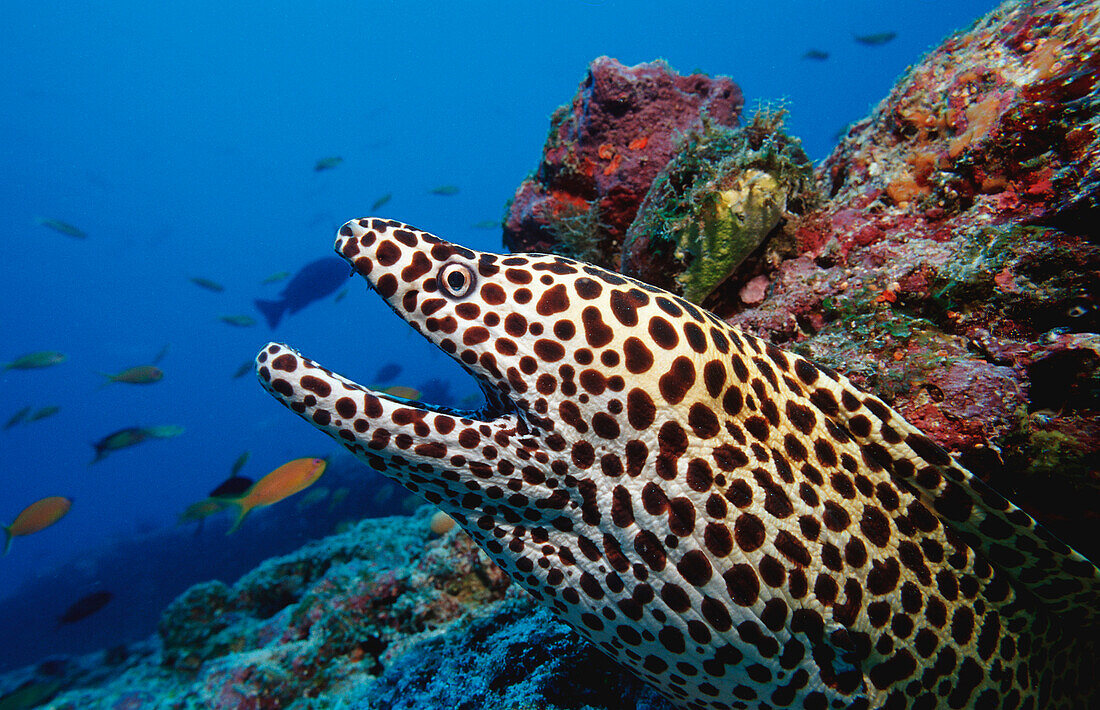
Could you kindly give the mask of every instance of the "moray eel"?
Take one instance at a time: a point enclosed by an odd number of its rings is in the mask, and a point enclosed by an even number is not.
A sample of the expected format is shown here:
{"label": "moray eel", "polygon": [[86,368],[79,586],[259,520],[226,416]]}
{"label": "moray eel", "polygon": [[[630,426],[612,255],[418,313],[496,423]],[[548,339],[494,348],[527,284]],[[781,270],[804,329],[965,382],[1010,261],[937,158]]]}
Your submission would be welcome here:
{"label": "moray eel", "polygon": [[257,357],[257,376],[277,399],[368,463],[450,514],[517,583],[612,657],[682,708],[1076,708],[1089,706],[1097,673],[1095,639],[1099,570],[977,479],[892,409],[834,372],[751,336],[670,293],[612,272],[554,255],[476,253],[399,222],[372,218],[348,222],[339,230],[336,249],[402,319],[455,359],[480,382],[487,405],[478,411],[461,411],[373,392],[277,343],[268,344]]}

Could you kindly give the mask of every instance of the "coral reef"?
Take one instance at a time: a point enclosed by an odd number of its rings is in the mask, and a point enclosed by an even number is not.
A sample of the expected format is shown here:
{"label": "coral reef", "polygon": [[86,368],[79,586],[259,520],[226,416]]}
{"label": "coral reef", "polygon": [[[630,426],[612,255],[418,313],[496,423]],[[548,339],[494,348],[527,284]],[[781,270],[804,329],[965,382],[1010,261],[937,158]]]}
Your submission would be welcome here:
{"label": "coral reef", "polygon": [[[781,132],[784,110],[760,109],[746,127],[733,129],[704,120],[702,128],[688,133],[680,140],[678,151],[654,181],[636,217],[628,229],[621,262],[622,272],[678,293],[699,304],[726,280],[790,214],[802,214],[815,200],[812,166],[797,140]],[[781,253],[792,245],[790,239],[773,238],[773,250]]]}
{"label": "coral reef", "polygon": [[626,67],[610,57],[594,59],[572,102],[557,109],[551,119],[551,126],[538,170],[520,185],[508,208],[504,228],[504,244],[513,251],[554,251],[616,268],[624,236],[654,178],[673,155],[679,134],[701,126],[704,116],[716,125],[735,126],[743,103],[740,89],[727,77],[712,78],[701,74],[679,75],[661,61]]}
{"label": "coral reef", "polygon": [[773,266],[759,292],[716,306],[732,321],[837,369],[885,399],[981,475],[1094,559],[1100,558],[1095,532],[1100,502],[1100,401],[1096,361],[1097,300],[1100,295],[1100,219],[1100,138],[1096,137],[1100,99],[1100,11],[1091,3],[1007,2],[967,31],[954,36],[909,71],[869,118],[855,125],[816,173],[828,199],[790,226],[799,256]]}
{"label": "coral reef", "polygon": [[268,560],[231,585],[215,581],[197,584],[173,601],[163,613],[157,637],[81,657],[55,657],[0,677],[0,698],[50,700],[50,707],[60,710],[82,707],[212,709],[485,707],[614,708],[625,702],[642,709],[669,710],[668,704],[520,592],[463,531],[455,529],[436,537],[430,529],[434,509],[425,506],[410,518],[365,519],[344,533],[308,544],[292,554]]}
{"label": "coral reef", "polygon": [[1087,2],[1005,3],[970,29],[951,38],[907,73],[870,117],[852,127],[823,169],[836,202],[853,205],[863,199],[898,207],[922,222],[935,223],[961,214],[1027,221],[1041,220],[1079,223],[1084,211],[1096,208],[1100,183],[1100,147],[1097,82],[1100,71],[1097,33],[1099,9]]}
{"label": "coral reef", "polygon": [[[1095,3],[1009,0],[967,30],[949,38],[910,69],[869,117],[855,124],[815,173],[818,200],[809,187],[792,206],[792,191],[769,189],[773,204],[787,203],[780,220],[765,202],[749,219],[759,226],[748,236],[722,229],[724,215],[738,216],[726,191],[741,189],[756,174],[738,172],[738,150],[752,157],[764,138],[786,159],[792,184],[800,183],[802,163],[795,140],[784,137],[766,112],[739,130],[703,123],[684,134],[628,230],[620,270],[689,296],[735,324],[835,368],[893,405],[976,472],[1095,560],[1100,558],[1095,531],[1100,513],[1100,394],[1096,331],[1100,325],[1100,12]],[[620,253],[599,243],[604,263],[616,263]],[[742,162],[746,167],[772,174],[767,166]],[[759,241],[768,224],[779,225]]]}

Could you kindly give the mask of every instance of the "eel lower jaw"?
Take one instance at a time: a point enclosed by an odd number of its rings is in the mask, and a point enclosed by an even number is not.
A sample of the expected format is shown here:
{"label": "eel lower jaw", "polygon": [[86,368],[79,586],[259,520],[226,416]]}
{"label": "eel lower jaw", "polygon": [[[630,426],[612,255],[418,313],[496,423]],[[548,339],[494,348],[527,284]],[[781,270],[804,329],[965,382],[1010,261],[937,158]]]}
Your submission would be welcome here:
{"label": "eel lower jaw", "polygon": [[491,404],[493,398],[486,398],[491,403],[479,409],[461,409],[409,399],[370,389],[324,367],[283,343],[269,342],[256,356],[256,373],[264,388],[287,407],[316,424],[324,424],[324,417],[317,414],[319,410],[339,412],[337,400],[344,396],[365,396],[377,398],[384,406],[388,405],[488,423],[507,413],[505,409]]}

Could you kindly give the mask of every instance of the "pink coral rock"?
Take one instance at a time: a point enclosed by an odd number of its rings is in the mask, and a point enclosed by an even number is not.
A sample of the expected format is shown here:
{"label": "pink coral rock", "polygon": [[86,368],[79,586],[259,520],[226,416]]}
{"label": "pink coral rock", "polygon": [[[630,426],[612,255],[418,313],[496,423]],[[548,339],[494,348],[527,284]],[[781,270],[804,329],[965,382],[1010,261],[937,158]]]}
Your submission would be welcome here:
{"label": "pink coral rock", "polygon": [[735,126],[744,100],[738,86],[728,77],[711,77],[700,74],[682,76],[660,61],[628,67],[607,56],[593,61],[572,102],[555,110],[541,162],[535,175],[525,180],[517,189],[504,224],[504,242],[510,250],[566,253],[616,267],[623,238],[655,176],[673,155],[677,137],[689,129],[701,127],[704,117],[720,125]]}

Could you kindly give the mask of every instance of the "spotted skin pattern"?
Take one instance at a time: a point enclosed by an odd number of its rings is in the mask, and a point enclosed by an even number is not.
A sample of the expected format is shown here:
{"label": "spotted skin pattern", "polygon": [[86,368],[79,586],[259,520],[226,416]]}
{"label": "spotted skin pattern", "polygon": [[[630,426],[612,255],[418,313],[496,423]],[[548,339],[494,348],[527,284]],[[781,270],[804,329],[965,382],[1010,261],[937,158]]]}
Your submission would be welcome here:
{"label": "spotted skin pattern", "polygon": [[599,647],[683,708],[1074,708],[1088,706],[1097,669],[1095,642],[1080,630],[1096,628],[1098,570],[956,464],[950,456],[879,400],[858,390],[844,377],[757,339],[667,292],[596,267],[551,255],[496,255],[469,250],[398,222],[372,218],[346,223],[335,246],[394,311],[477,378],[488,402],[481,411],[459,411],[373,392],[279,344],[271,343],[256,357],[259,379],[276,398],[374,467],[449,513],[519,584]]}

